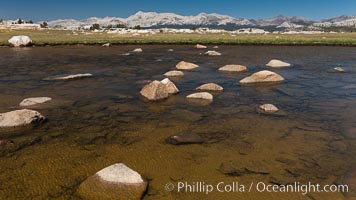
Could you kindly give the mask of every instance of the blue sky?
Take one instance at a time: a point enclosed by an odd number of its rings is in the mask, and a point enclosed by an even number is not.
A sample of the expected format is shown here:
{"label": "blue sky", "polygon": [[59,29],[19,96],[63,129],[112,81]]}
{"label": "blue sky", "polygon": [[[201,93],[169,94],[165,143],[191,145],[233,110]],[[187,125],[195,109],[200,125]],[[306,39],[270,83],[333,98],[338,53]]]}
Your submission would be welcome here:
{"label": "blue sky", "polygon": [[278,15],[301,16],[316,19],[321,19],[333,17],[341,15],[356,15],[356,0],[127,0],[123,1],[117,0],[21,0],[1,0],[0,11],[0,18],[9,19],[15,19],[20,17],[29,20],[31,19],[35,21],[72,18],[77,19],[82,19],[94,16],[101,17],[109,16],[118,17],[127,17],[139,11],[172,12],[183,15],[195,15],[201,12],[225,14],[235,17],[252,18],[258,19],[261,18],[273,17]]}

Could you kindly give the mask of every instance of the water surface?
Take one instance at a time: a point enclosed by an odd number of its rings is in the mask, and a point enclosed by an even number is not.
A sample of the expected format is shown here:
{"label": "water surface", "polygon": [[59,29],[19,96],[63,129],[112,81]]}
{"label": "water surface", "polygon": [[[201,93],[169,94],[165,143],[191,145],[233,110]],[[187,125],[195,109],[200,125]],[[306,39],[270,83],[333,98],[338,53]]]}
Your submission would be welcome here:
{"label": "water surface", "polygon": [[[355,134],[356,110],[356,48],[341,47],[220,46],[217,50],[222,53],[222,57],[210,57],[198,54],[205,52],[186,45],[161,45],[141,46],[145,52],[128,56],[121,55],[137,47],[127,45],[107,48],[96,46],[66,46],[23,48],[0,48],[0,112],[7,112],[18,108],[19,101],[27,97],[48,96],[54,98],[51,102],[31,107],[47,117],[48,121],[41,126],[1,132],[0,139],[13,140],[14,145],[0,147],[0,199],[79,199],[75,193],[78,186],[85,178],[114,163],[122,162],[139,172],[150,181],[145,199],[230,199],[234,198],[253,199],[344,199],[344,193],[326,193],[302,195],[295,193],[213,193],[209,194],[166,192],[163,186],[169,182],[185,181],[189,182],[200,181],[211,183],[236,181],[247,184],[253,181],[282,184],[296,181],[305,182],[340,184],[345,182],[356,163]],[[180,78],[171,78],[180,90],[179,94],[157,103],[148,102],[138,93],[147,81],[164,79],[163,73],[173,69],[181,59],[201,65],[199,69],[189,72]],[[267,69],[264,64],[275,57],[293,64],[292,68],[270,69],[286,78],[286,82],[270,85],[240,85],[239,80],[257,71]],[[224,87],[224,92],[215,94],[213,103],[203,106],[186,101],[185,96],[193,92],[195,88],[207,82],[214,82]],[[208,142],[204,144],[177,146],[166,144],[165,138],[182,132],[201,134]],[[68,81],[48,81],[43,79],[52,76],[78,73],[92,73],[94,77]],[[237,74],[219,73],[217,69],[227,64],[240,64],[248,66],[248,72]],[[257,113],[255,108],[264,103],[272,103],[281,109],[281,114],[272,116]],[[247,169],[251,172],[238,176],[229,176],[222,173],[220,167],[222,163],[228,163],[238,168]],[[346,68],[348,73],[335,73],[331,70],[338,65]]]}

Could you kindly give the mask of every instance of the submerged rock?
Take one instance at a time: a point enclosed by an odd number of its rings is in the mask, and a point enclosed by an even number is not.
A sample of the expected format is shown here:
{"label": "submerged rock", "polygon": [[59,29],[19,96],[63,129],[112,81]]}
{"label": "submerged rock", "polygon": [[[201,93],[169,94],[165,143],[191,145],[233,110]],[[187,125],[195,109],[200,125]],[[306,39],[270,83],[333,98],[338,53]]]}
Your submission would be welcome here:
{"label": "submerged rock", "polygon": [[198,44],[194,46],[196,47],[194,48],[201,49],[206,49],[208,47],[203,45]]}
{"label": "submerged rock", "polygon": [[247,67],[242,65],[226,65],[224,66],[220,68],[219,67],[219,71],[235,72],[242,72],[247,71]]}
{"label": "submerged rock", "polygon": [[143,179],[139,173],[131,169],[122,163],[117,163],[103,169],[99,171],[95,174],[89,177],[83,182],[80,185],[77,191],[80,196],[85,199],[97,199],[103,200],[120,199],[137,200],[141,199],[143,195],[147,188],[147,182]]}
{"label": "submerged rock", "polygon": [[109,47],[113,45],[110,43],[106,43],[101,46],[105,47]]}
{"label": "submerged rock", "polygon": [[278,74],[267,70],[264,70],[253,74],[252,75],[241,80],[240,79],[240,83],[244,84],[253,83],[273,82],[280,82],[284,80],[284,78]]}
{"label": "submerged rock", "polygon": [[52,100],[52,98],[48,97],[35,97],[33,98],[27,98],[22,101],[22,103],[21,101],[19,105],[22,106],[30,106],[38,104],[41,104]]}
{"label": "submerged rock", "polygon": [[175,50],[171,49],[166,50],[169,52],[173,52]]}
{"label": "submerged rock", "polygon": [[45,120],[46,118],[38,112],[33,110],[23,109],[21,110],[17,110],[5,113],[1,113],[0,116],[0,128],[7,128],[23,126],[31,124],[39,123]]}
{"label": "submerged rock", "polygon": [[20,36],[14,36],[7,41],[13,46],[16,47],[23,47],[30,46],[32,45],[32,41],[30,37],[28,36],[22,35],[18,35]]}
{"label": "submerged rock", "polygon": [[169,71],[164,74],[165,76],[172,77],[179,76],[183,76],[184,74],[182,71],[172,70],[173,71]]}
{"label": "submerged rock", "polygon": [[186,98],[191,99],[200,99],[212,101],[213,99],[213,95],[209,94],[211,93],[205,92],[201,92],[197,93],[194,93],[187,96]]}
{"label": "submerged rock", "polygon": [[213,49],[218,49],[220,47],[216,46],[213,46]]}
{"label": "submerged rock", "polygon": [[165,86],[169,94],[174,94],[179,92],[179,91],[175,84],[167,78],[164,79],[160,82],[163,83]]}
{"label": "submerged rock", "polygon": [[334,70],[336,72],[342,73],[346,71],[342,68],[340,67],[335,67]]}
{"label": "submerged rock", "polygon": [[204,143],[204,139],[199,135],[194,133],[183,133],[175,135],[169,137],[166,139],[166,143],[175,145],[192,144],[199,144]]}
{"label": "submerged rock", "polygon": [[274,113],[278,111],[279,109],[275,106],[272,104],[264,104],[260,106],[259,107],[260,111],[262,111],[264,113]]}
{"label": "submerged rock", "polygon": [[166,86],[166,85],[159,81],[152,81],[152,82],[144,86],[140,92],[142,96],[146,97],[149,100],[155,101],[163,99],[168,98],[169,94],[168,90]]}
{"label": "submerged rock", "polygon": [[271,60],[268,64],[267,62],[266,66],[277,68],[285,67],[289,67],[292,65],[290,64],[289,63],[274,59],[275,60]]}
{"label": "submerged rock", "polygon": [[177,69],[186,70],[194,69],[199,67],[198,65],[191,63],[183,61],[179,62],[176,66]]}
{"label": "submerged rock", "polygon": [[135,52],[138,53],[143,52],[142,48],[137,48],[135,49],[131,52]]}
{"label": "submerged rock", "polygon": [[349,171],[346,175],[343,180],[343,184],[344,184],[348,185],[349,189],[348,187],[348,192],[345,192],[345,195],[349,197],[351,197],[356,196],[356,168],[353,168],[353,169]]}
{"label": "submerged rock", "polygon": [[238,169],[232,164],[234,163],[228,162],[222,162],[219,168],[219,171],[223,174],[229,176],[240,176],[244,174],[245,172],[246,174],[245,170]]}
{"label": "submerged rock", "polygon": [[221,53],[216,51],[208,51],[204,54],[206,55],[213,56],[221,56]]}
{"label": "submerged rock", "polygon": [[195,89],[198,90],[203,90],[218,91],[222,91],[223,89],[223,87],[217,84],[213,83],[206,83],[208,84],[204,84],[200,86],[197,88]]}
{"label": "submerged rock", "polygon": [[14,143],[12,140],[2,139],[0,141],[0,147],[3,147],[9,145],[13,145]]}
{"label": "submerged rock", "polygon": [[352,139],[356,139],[356,127],[352,127],[344,131],[344,135],[348,138]]}

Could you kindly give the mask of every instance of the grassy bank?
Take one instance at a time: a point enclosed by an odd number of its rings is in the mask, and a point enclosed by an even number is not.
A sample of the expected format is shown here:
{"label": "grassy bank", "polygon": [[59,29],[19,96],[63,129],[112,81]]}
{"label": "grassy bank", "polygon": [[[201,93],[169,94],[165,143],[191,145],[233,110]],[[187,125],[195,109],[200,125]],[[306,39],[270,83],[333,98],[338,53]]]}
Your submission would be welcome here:
{"label": "grassy bank", "polygon": [[320,34],[265,34],[267,35],[259,34],[241,34],[237,35],[223,34],[170,34],[160,33],[153,35],[142,35],[134,36],[131,34],[120,35],[122,34],[95,33],[88,31],[82,32],[78,31],[56,30],[0,30],[0,46],[8,46],[8,39],[15,35],[27,35],[31,37],[35,45],[64,45],[87,44],[101,44],[109,42],[113,44],[148,44],[152,43],[173,44],[193,44],[197,43],[210,44],[253,44],[288,45],[333,45],[356,46],[356,33],[336,33],[332,34],[328,33]]}

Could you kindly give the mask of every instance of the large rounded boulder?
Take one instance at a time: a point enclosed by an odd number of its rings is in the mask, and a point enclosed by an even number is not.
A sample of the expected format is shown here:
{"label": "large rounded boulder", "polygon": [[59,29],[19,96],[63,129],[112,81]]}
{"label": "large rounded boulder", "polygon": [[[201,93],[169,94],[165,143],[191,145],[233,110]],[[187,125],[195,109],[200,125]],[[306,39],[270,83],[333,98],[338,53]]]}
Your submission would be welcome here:
{"label": "large rounded boulder", "polygon": [[22,35],[18,35],[20,36],[14,36],[7,41],[13,46],[16,47],[23,47],[30,46],[32,45],[32,41],[30,37],[28,36]]}
{"label": "large rounded boulder", "polygon": [[166,86],[166,85],[159,81],[156,81],[156,80],[144,86],[140,92],[142,96],[146,97],[148,100],[155,101],[163,99],[168,98],[169,94],[169,92]]}
{"label": "large rounded boulder", "polygon": [[24,126],[31,124],[34,124],[39,123],[45,120],[46,118],[40,113],[36,111],[27,109],[21,109],[23,110],[18,110],[12,111],[5,113],[1,113],[0,116],[0,128],[8,128]]}
{"label": "large rounded boulder", "polygon": [[232,72],[242,72],[247,71],[247,67],[242,65],[226,65],[224,66],[220,68],[219,67],[219,71]]}
{"label": "large rounded boulder", "polygon": [[263,70],[253,74],[252,75],[245,78],[241,80],[240,81],[241,84],[258,83],[278,82],[280,82],[286,80],[281,76],[278,74],[267,70]]}
{"label": "large rounded boulder", "polygon": [[277,68],[286,67],[290,67],[291,65],[292,64],[279,60],[274,59],[270,61],[268,61],[270,62],[266,64],[266,66],[271,67]]}
{"label": "large rounded boulder", "polygon": [[145,192],[147,188],[147,181],[145,181],[139,173],[131,169],[122,163],[117,163],[103,169],[99,171],[95,174],[89,177],[83,182],[80,185],[77,191],[79,195],[84,199],[97,200],[110,200],[114,199],[121,200],[137,200],[141,199]]}
{"label": "large rounded boulder", "polygon": [[223,89],[223,87],[217,84],[213,83],[206,83],[208,84],[204,84],[200,86],[197,88],[196,89],[196,90],[200,90],[215,91],[222,91]]}
{"label": "large rounded boulder", "polygon": [[183,70],[189,70],[194,69],[199,67],[198,65],[191,63],[183,61],[182,61],[180,62],[176,65],[177,70],[178,69]]}
{"label": "large rounded boulder", "polygon": [[156,81],[158,80],[153,81],[142,88],[141,92],[140,92],[142,96],[146,97],[148,100],[155,101],[167,98],[170,96],[168,95],[174,94],[179,92],[179,90],[174,83],[167,78],[166,78],[161,81]]}
{"label": "large rounded boulder", "polygon": [[213,100],[213,95],[209,94],[211,93],[205,92],[197,92],[199,93],[194,93],[187,96],[186,97],[186,98],[191,99],[199,99],[211,101]]}
{"label": "large rounded boulder", "polygon": [[181,71],[174,70],[170,71],[169,71],[164,74],[165,76],[172,77],[182,76],[185,74]]}

